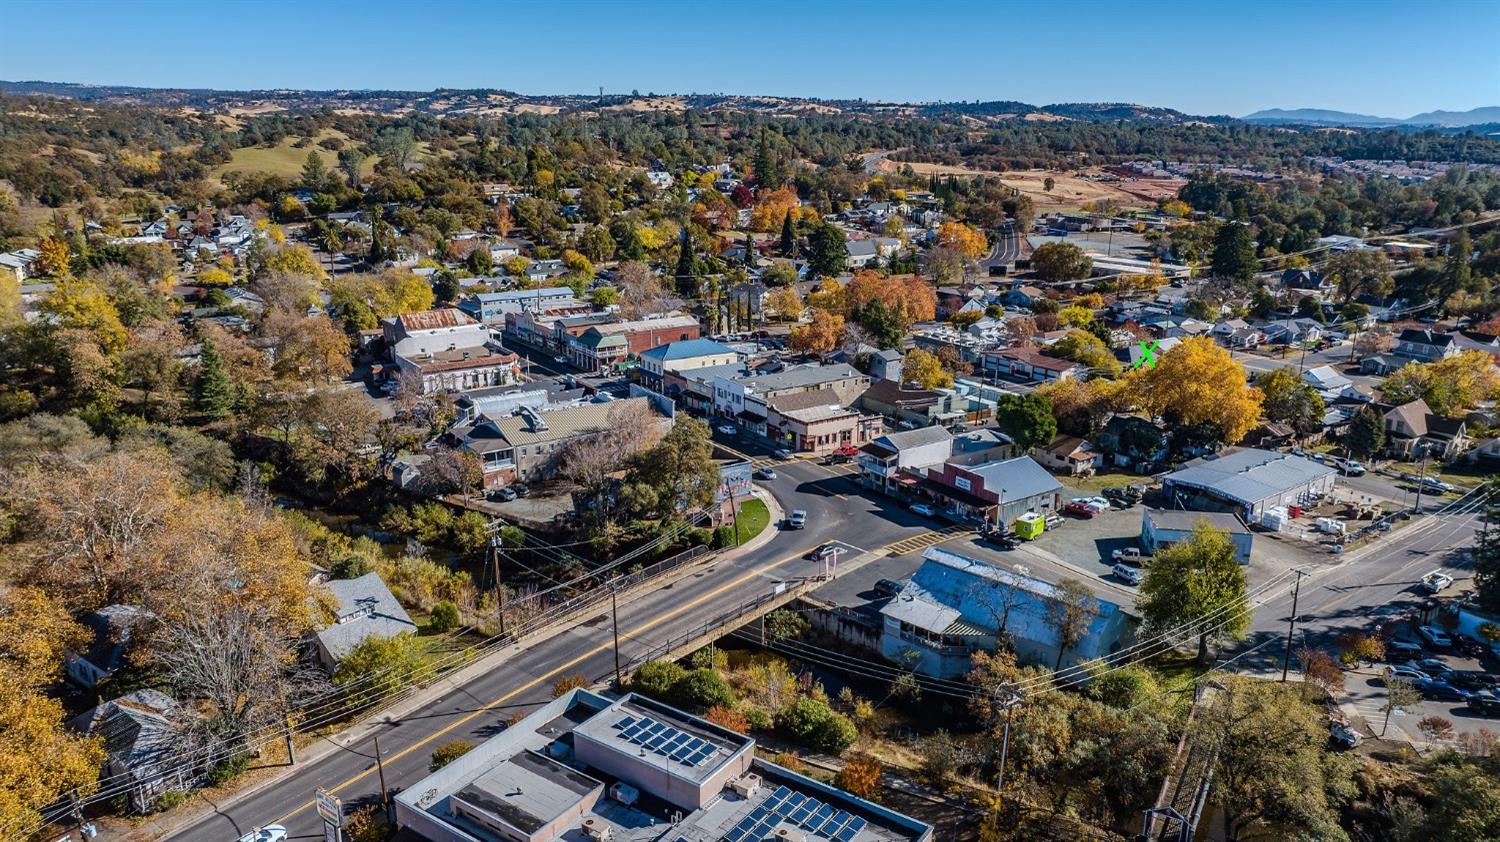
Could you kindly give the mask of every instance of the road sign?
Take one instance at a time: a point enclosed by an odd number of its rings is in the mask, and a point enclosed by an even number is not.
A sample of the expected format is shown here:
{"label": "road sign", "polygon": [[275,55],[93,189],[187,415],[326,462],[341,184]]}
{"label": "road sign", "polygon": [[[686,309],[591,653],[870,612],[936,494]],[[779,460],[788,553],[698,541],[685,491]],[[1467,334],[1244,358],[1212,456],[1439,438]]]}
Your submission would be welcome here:
{"label": "road sign", "polygon": [[317,811],[321,818],[329,825],[336,828],[342,827],[343,821],[342,803],[337,797],[321,789],[316,790],[315,799]]}

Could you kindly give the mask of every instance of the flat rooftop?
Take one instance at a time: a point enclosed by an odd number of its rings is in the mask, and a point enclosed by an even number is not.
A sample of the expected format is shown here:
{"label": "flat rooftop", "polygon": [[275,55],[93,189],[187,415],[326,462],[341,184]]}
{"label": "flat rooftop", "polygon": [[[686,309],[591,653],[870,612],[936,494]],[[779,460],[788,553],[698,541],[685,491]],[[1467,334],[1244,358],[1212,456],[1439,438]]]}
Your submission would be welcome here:
{"label": "flat rooftop", "polygon": [[[608,824],[615,842],[773,842],[777,829],[790,828],[810,842],[930,842],[932,827],[760,759],[751,761],[755,740],[633,693],[616,700],[578,689],[547,705],[396,796],[397,822],[403,837],[486,842],[525,838],[537,841],[585,842],[584,821]],[[706,786],[710,791],[698,809],[685,809],[667,800],[683,786]],[[582,762],[581,757],[593,757],[616,774]]]}

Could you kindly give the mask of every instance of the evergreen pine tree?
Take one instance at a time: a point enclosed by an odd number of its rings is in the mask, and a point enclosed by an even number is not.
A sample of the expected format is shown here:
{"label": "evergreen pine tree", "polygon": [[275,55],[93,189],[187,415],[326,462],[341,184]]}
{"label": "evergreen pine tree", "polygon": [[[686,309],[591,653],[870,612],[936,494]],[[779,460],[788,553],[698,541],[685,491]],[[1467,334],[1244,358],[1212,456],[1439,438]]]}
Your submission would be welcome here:
{"label": "evergreen pine tree", "polygon": [[1247,283],[1253,280],[1260,266],[1256,258],[1254,242],[1248,226],[1236,223],[1223,223],[1216,233],[1212,258],[1212,272],[1217,277],[1232,279]]}
{"label": "evergreen pine tree", "polygon": [[1363,459],[1369,458],[1380,452],[1384,448],[1386,438],[1383,420],[1372,408],[1366,406],[1356,413],[1344,435],[1344,442],[1351,455]]}
{"label": "evergreen pine tree", "polygon": [[753,235],[747,230],[745,240],[745,253],[744,262],[747,267],[754,267],[756,260],[756,253]]}
{"label": "evergreen pine tree", "polygon": [[699,294],[698,281],[695,270],[695,263],[690,232],[685,226],[682,231],[678,263],[675,272],[675,284],[678,295],[686,299],[696,298]]}
{"label": "evergreen pine tree", "polygon": [[212,341],[205,339],[202,344],[199,370],[194,382],[192,392],[193,403],[196,410],[211,420],[216,420],[225,416],[233,405],[235,396],[231,382],[224,368],[222,359]]}
{"label": "evergreen pine tree", "polygon": [[772,190],[779,188],[783,179],[780,172],[779,162],[771,145],[768,130],[762,128],[753,165],[753,171],[757,188],[761,189]]}
{"label": "evergreen pine tree", "polygon": [[384,262],[387,256],[381,236],[381,221],[379,211],[373,208],[370,213],[371,221],[371,242],[367,258],[367,262],[372,265],[378,265]]}
{"label": "evergreen pine tree", "polygon": [[792,215],[789,211],[784,217],[778,246],[781,254],[788,259],[795,258],[796,254],[796,241]]}
{"label": "evergreen pine tree", "polygon": [[1445,296],[1467,289],[1471,281],[1470,259],[1473,247],[1467,229],[1461,229],[1449,244],[1447,256],[1442,274],[1441,288]]}

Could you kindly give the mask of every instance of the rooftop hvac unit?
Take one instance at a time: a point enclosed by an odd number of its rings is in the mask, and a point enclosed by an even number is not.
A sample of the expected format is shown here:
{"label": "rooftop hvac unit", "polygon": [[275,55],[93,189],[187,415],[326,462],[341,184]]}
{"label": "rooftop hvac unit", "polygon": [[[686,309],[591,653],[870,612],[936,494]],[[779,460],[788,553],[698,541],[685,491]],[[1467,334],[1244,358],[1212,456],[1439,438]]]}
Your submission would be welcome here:
{"label": "rooftop hvac unit", "polygon": [[761,783],[761,778],[758,774],[752,773],[748,773],[735,779],[731,783],[731,788],[740,795],[747,798],[752,797],[758,793]]}
{"label": "rooftop hvac unit", "polygon": [[633,786],[620,782],[613,783],[609,790],[609,797],[620,804],[627,806],[633,805],[639,797],[639,791]]}
{"label": "rooftop hvac unit", "polygon": [[607,842],[611,839],[612,827],[597,817],[589,817],[582,822],[582,829],[585,837],[596,842]]}
{"label": "rooftop hvac unit", "polygon": [[783,827],[777,830],[773,838],[779,842],[806,842],[807,838],[805,834],[792,828]]}

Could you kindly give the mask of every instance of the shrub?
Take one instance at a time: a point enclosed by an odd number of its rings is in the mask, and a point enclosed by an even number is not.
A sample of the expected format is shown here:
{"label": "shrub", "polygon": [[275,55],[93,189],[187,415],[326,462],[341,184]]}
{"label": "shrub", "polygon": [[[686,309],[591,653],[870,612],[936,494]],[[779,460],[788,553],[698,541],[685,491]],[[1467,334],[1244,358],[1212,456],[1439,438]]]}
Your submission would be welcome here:
{"label": "shrub", "polygon": [[750,723],[745,715],[731,708],[720,705],[714,705],[708,709],[704,715],[705,719],[721,727],[740,733],[747,733],[750,727]]}
{"label": "shrub", "polygon": [[674,684],[686,675],[686,671],[675,662],[664,660],[654,660],[643,663],[635,672],[631,681],[631,690],[659,699],[668,699]]}
{"label": "shrub", "polygon": [[851,752],[845,759],[844,765],[834,778],[834,785],[860,798],[871,799],[881,792],[883,781],[883,767],[879,760],[865,752]]}
{"label": "shrub", "polygon": [[939,731],[933,735],[923,740],[920,746],[922,761],[918,771],[920,777],[924,782],[940,791],[945,791],[951,786],[953,777],[959,767],[960,751],[956,743],[946,731]]}
{"label": "shrub", "polygon": [[463,756],[474,748],[474,744],[466,740],[456,739],[438,746],[431,754],[429,768],[429,772],[435,772]]}
{"label": "shrub", "polygon": [[689,659],[690,665],[696,669],[713,669],[723,671],[728,669],[728,653],[716,646],[709,645],[693,653]]}
{"label": "shrub", "polygon": [[170,811],[188,802],[193,796],[193,790],[173,790],[164,793],[151,802],[149,812],[157,813]]}
{"label": "shrub", "polygon": [[772,724],[772,717],[769,711],[755,706],[743,706],[739,712],[746,720],[750,728],[757,730],[764,730],[770,728]]}
{"label": "shrub", "polygon": [[792,751],[786,751],[778,754],[774,757],[772,762],[792,772],[799,774],[805,774],[807,770],[806,766],[802,761],[799,753]]}
{"label": "shrub", "polygon": [[378,806],[373,803],[358,807],[349,813],[344,822],[344,838],[349,842],[381,842],[389,836],[390,828]]}
{"label": "shrub", "polygon": [[592,682],[582,674],[576,673],[560,677],[554,681],[552,692],[552,698],[556,699],[575,689],[582,689],[591,686]]}
{"label": "shrub", "polygon": [[1146,697],[1158,694],[1157,684],[1152,674],[1144,667],[1129,665],[1110,672],[1105,672],[1092,678],[1087,686],[1087,695],[1094,700],[1111,707],[1119,709],[1129,709]]}
{"label": "shrub", "polygon": [[734,531],[732,527],[724,526],[713,529],[712,547],[716,549],[721,549],[733,546],[735,541]]}
{"label": "shrub", "polygon": [[247,770],[251,759],[249,754],[240,754],[214,767],[205,777],[204,781],[207,786],[220,786]]}
{"label": "shrub", "polygon": [[804,696],[778,714],[775,722],[777,729],[789,738],[815,749],[831,753],[839,753],[851,746],[857,738],[857,729],[848,718],[835,712],[824,702]]}
{"label": "shrub", "polygon": [[734,699],[733,691],[725,680],[713,669],[696,669],[685,674],[671,685],[670,694],[675,702],[685,707],[700,710],[715,706],[729,707],[733,705]]}
{"label": "shrub", "polygon": [[442,600],[435,605],[431,611],[429,627],[435,633],[446,633],[458,627],[460,619],[459,609],[451,600]]}

